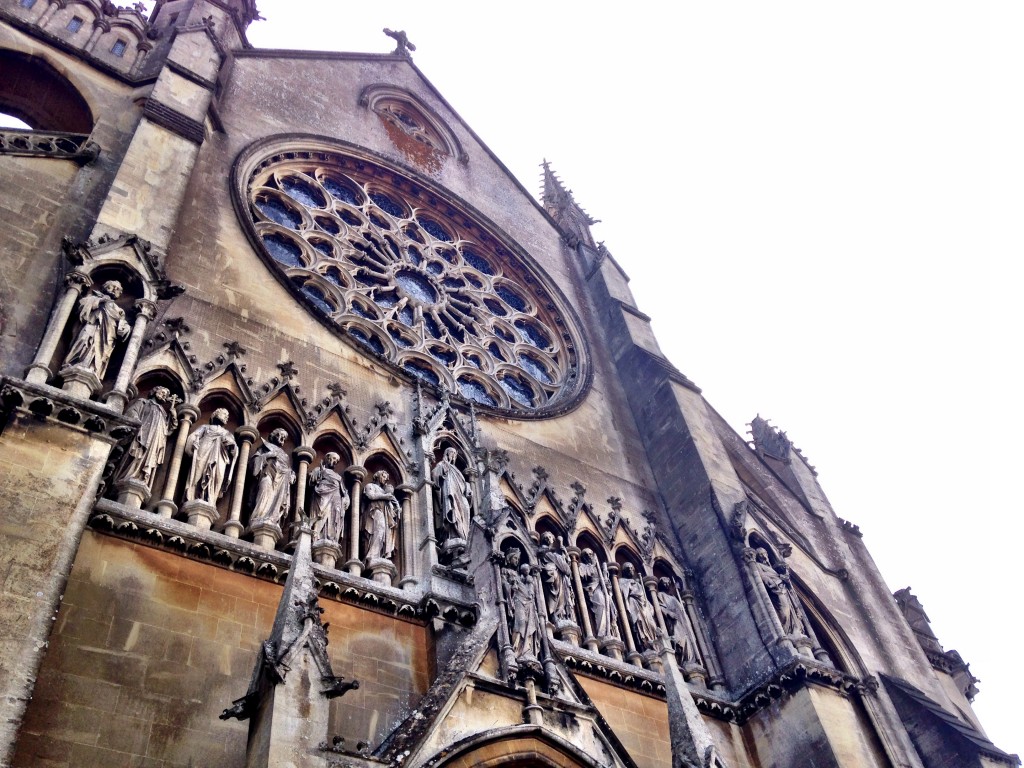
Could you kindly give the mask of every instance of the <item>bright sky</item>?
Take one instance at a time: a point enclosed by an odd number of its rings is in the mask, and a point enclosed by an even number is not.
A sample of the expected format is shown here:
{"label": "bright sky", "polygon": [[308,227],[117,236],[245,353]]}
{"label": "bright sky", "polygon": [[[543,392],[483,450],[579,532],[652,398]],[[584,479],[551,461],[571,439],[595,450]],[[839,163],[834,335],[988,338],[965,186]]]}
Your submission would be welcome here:
{"label": "bright sky", "polygon": [[528,189],[539,191],[539,162],[546,157],[590,214],[604,221],[594,231],[628,272],[640,308],[651,315],[664,351],[741,434],[757,411],[785,430],[815,466],[838,514],[858,524],[891,589],[913,586],[945,647],[958,649],[982,681],[976,709],[998,747],[1024,752],[1019,726],[1020,576],[1021,504],[1013,482],[1022,465],[1020,395],[1021,307],[1020,223],[1024,161],[1020,73],[1024,72],[1024,5],[1011,0],[966,3],[943,0],[864,0],[856,3],[738,0],[711,3],[453,2],[336,3],[325,0],[258,0],[266,20],[250,28],[254,46],[384,52],[394,47],[381,28],[405,29],[416,46],[415,63]]}

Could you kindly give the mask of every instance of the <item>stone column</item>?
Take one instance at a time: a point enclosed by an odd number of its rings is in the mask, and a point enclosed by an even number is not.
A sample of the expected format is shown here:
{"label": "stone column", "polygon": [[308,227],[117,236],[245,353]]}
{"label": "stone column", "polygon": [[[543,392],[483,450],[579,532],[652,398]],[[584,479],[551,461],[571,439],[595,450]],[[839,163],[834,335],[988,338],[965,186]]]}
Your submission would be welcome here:
{"label": "stone column", "polygon": [[[660,603],[657,596],[657,579],[651,575],[643,579],[643,583],[646,588],[648,600],[651,601],[659,631],[664,639],[665,644],[671,648],[671,643],[668,638],[668,634]],[[662,664],[660,656],[656,648],[644,653],[644,657],[651,669],[657,672],[662,673]]]}
{"label": "stone column", "polygon": [[149,321],[155,317],[156,307],[154,302],[145,299],[141,299],[136,302],[137,316],[127,343],[123,360],[112,390],[107,396],[106,403],[120,412],[124,411],[128,401],[127,391],[136,367],[141,347]]}
{"label": "stone column", "polygon": [[316,453],[311,447],[301,446],[292,451],[298,462],[296,478],[295,505],[293,515],[293,521],[297,523],[307,517],[305,506],[306,489],[310,464],[316,457]]}
{"label": "stone column", "polygon": [[83,47],[83,52],[91,53],[95,46],[99,38],[102,34],[110,29],[110,24],[104,20],[99,18],[94,20],[93,25],[93,29],[88,40]]}
{"label": "stone column", "polygon": [[362,466],[350,466],[345,473],[352,475],[354,479],[351,494],[351,502],[349,520],[349,560],[343,565],[351,575],[362,576],[362,563],[359,556],[359,543],[361,524],[361,499],[362,485],[367,473]]}
{"label": "stone column", "polygon": [[241,521],[241,509],[244,496],[244,490],[247,467],[252,445],[259,436],[258,430],[251,426],[241,426],[235,433],[236,439],[241,441],[239,452],[235,466],[235,473],[228,518],[223,527],[223,534],[233,538],[240,538],[245,526]]}
{"label": "stone column", "polygon": [[[81,293],[92,285],[91,278],[85,273],[76,269],[64,277],[65,292],[51,317],[33,362],[26,372],[26,380],[31,383],[46,384],[54,374],[50,369],[49,364],[55,353],[62,334],[70,319]],[[47,13],[49,13],[57,6],[53,3]]]}
{"label": "stone column", "polygon": [[628,661],[640,667],[642,658],[636,648],[628,615],[620,589],[617,565],[609,564],[608,570],[612,583],[612,589],[620,620],[620,627],[626,642]]}
{"label": "stone column", "polygon": [[699,655],[709,675],[708,683],[712,690],[721,691],[725,688],[721,672],[717,665],[717,661],[711,643],[696,609],[694,597],[691,590],[687,588],[682,591],[680,595],[694,638]]}
{"label": "stone column", "polygon": [[49,0],[49,5],[37,21],[37,25],[41,28],[45,26],[53,16],[59,8],[65,7],[66,2],[59,0]]}
{"label": "stone column", "polygon": [[578,566],[580,552],[579,548],[573,546],[566,549],[569,555],[573,582],[577,596],[577,602],[584,630],[584,643],[587,649],[599,653],[599,644],[594,634],[585,592],[583,588]]}
{"label": "stone column", "polygon": [[171,459],[166,476],[163,497],[156,507],[155,512],[164,517],[169,518],[174,516],[178,510],[174,497],[178,482],[183,456],[191,425],[199,416],[199,410],[190,404],[180,404],[177,409],[179,425]]}
{"label": "stone column", "polygon": [[400,499],[402,512],[401,529],[401,538],[400,547],[402,555],[402,578],[397,585],[402,588],[415,586],[418,580],[414,577],[415,569],[415,535],[412,517],[412,501],[414,489],[411,485],[403,484],[396,488],[396,496]]}

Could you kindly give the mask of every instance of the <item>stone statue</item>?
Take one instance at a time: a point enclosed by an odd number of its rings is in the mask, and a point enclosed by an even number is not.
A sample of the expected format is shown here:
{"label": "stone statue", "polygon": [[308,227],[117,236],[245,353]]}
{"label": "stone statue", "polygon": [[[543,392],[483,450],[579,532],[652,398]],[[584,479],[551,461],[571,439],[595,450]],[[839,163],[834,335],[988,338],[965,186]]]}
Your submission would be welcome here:
{"label": "stone statue", "polygon": [[772,566],[766,549],[759,547],[755,549],[753,564],[755,572],[760,579],[779,618],[784,634],[789,635],[805,635],[802,624],[787,578],[781,574]]}
{"label": "stone statue", "polygon": [[656,617],[653,607],[647,598],[643,583],[636,575],[634,566],[630,563],[625,563],[622,568],[622,574],[619,580],[619,584],[629,621],[634,628],[640,650],[656,649],[655,641],[658,635]]}
{"label": "stone statue", "polygon": [[212,413],[210,424],[199,427],[190,435],[186,443],[186,453],[193,458],[185,490],[186,500],[198,499],[215,505],[224,492],[231,479],[237,454],[237,447],[233,435],[225,427],[229,417],[228,410],[219,407]]}
{"label": "stone statue", "polygon": [[514,653],[518,661],[535,661],[539,658],[541,650],[539,614],[534,589],[535,580],[531,574],[529,564],[524,563],[518,566],[518,576],[510,579],[510,592],[508,606],[510,629],[510,642]]}
{"label": "stone statue", "polygon": [[439,513],[444,523],[448,538],[468,541],[472,511],[472,488],[454,462],[458,453],[455,448],[449,447],[444,451],[442,460],[438,461],[432,471],[431,479],[437,491]]}
{"label": "stone statue", "polygon": [[396,531],[400,514],[400,505],[394,494],[394,487],[388,482],[389,476],[386,471],[381,470],[374,473],[371,482],[366,484],[363,490],[363,496],[366,502],[366,509],[364,513],[364,530],[367,535],[366,559],[368,564],[380,559],[392,560],[396,547]]}
{"label": "stone statue", "polygon": [[252,459],[252,474],[257,480],[256,496],[250,516],[250,526],[270,523],[277,525],[290,509],[290,486],[295,480],[295,474],[291,467],[291,458],[283,447],[288,435],[282,427],[273,430],[260,447]]}
{"label": "stone statue", "polygon": [[593,617],[593,630],[597,638],[613,636],[613,603],[606,579],[597,556],[592,549],[584,548],[581,554],[581,561],[578,568],[582,585],[591,609]]}
{"label": "stone statue", "polygon": [[669,638],[680,661],[684,664],[696,664],[700,662],[689,631],[689,624],[684,605],[672,591],[671,580],[663,576],[658,583],[659,590],[657,596],[666,625]]}
{"label": "stone statue", "polygon": [[132,330],[125,317],[125,311],[115,302],[122,295],[122,286],[117,280],[107,280],[102,287],[79,299],[79,318],[81,325],[64,362],[65,366],[84,368],[102,380],[117,340],[127,338]]}
{"label": "stone statue", "polygon": [[339,453],[329,452],[325,456],[320,466],[313,470],[310,476],[310,483],[313,492],[312,509],[314,536],[316,540],[328,540],[336,543],[340,542],[344,529],[345,514],[350,504],[350,499],[341,475],[334,470],[340,459]]}
{"label": "stone statue", "polygon": [[163,463],[165,457],[167,438],[179,425],[173,408],[176,400],[166,387],[158,386],[153,389],[148,398],[137,398],[130,403],[125,413],[126,417],[138,420],[141,426],[126,451],[117,475],[117,481],[133,480],[143,483],[151,490],[156,469]]}
{"label": "stone statue", "polygon": [[555,536],[548,531],[541,535],[541,544],[537,551],[548,614],[556,625],[567,623],[575,623],[575,597],[573,592],[571,567],[560,536],[556,544]]}
{"label": "stone statue", "polygon": [[384,27],[383,31],[386,35],[392,38],[396,41],[396,49],[391,53],[408,57],[410,57],[410,52],[416,50],[416,46],[409,40],[405,31],[401,30],[395,31]]}

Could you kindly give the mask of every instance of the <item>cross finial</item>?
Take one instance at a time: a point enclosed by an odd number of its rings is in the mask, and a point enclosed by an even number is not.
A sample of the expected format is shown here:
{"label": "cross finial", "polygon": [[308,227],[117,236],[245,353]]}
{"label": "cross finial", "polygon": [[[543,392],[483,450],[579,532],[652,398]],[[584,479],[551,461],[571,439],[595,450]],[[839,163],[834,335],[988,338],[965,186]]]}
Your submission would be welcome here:
{"label": "cross finial", "polygon": [[416,51],[416,46],[409,40],[405,31],[401,30],[396,31],[384,27],[383,32],[396,41],[396,48],[392,53],[395,55],[400,55],[411,59],[411,51]]}

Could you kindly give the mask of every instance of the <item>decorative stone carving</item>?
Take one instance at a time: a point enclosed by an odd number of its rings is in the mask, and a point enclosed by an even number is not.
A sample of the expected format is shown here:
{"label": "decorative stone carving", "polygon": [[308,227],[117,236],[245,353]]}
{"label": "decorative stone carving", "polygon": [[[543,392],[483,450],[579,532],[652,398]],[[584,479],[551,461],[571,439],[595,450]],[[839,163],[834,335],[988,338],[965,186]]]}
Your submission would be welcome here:
{"label": "decorative stone carving", "polygon": [[257,451],[252,460],[252,475],[257,481],[256,496],[251,513],[250,526],[254,528],[265,524],[277,525],[290,509],[290,485],[295,482],[295,474],[292,470],[290,457],[283,447],[288,434],[282,427],[273,430]]}
{"label": "decorative stone carving", "polygon": [[[753,550],[752,567],[759,578],[779,619],[784,634],[791,636],[806,636],[799,609],[795,602],[797,598],[793,595],[787,573],[778,571],[780,567],[772,567],[766,548],[759,547]],[[786,567],[781,566],[784,572]]]}
{"label": "decorative stone carving", "polygon": [[633,628],[639,650],[656,650],[656,640],[658,636],[657,622],[654,609],[648,599],[641,579],[637,577],[634,566],[630,563],[625,563],[622,567],[619,583],[629,622]]}
{"label": "decorative stone carving", "polygon": [[658,589],[657,598],[665,621],[668,638],[677,657],[681,664],[699,664],[700,660],[689,626],[684,605],[674,593],[670,579],[664,577],[658,580]]}
{"label": "decorative stone carving", "polygon": [[232,434],[225,427],[229,417],[228,410],[219,407],[212,413],[210,424],[199,427],[189,437],[186,444],[186,453],[193,458],[185,490],[185,496],[188,501],[199,499],[214,506],[230,482],[234,469],[237,447]]}
{"label": "decorative stone carving", "polygon": [[392,53],[395,55],[400,55],[407,58],[411,58],[410,52],[415,51],[416,47],[408,38],[407,33],[403,30],[392,30],[384,27],[383,32],[396,41],[396,48]]}
{"label": "decorative stone carving", "polygon": [[126,339],[131,331],[123,309],[116,303],[123,290],[121,284],[115,280],[107,280],[102,287],[79,299],[79,320],[81,325],[66,357],[61,374],[67,384],[72,384],[72,393],[87,397],[99,388],[117,341]]}
{"label": "decorative stone carving", "polygon": [[396,533],[400,515],[400,505],[394,493],[394,486],[388,482],[390,477],[386,471],[381,470],[374,473],[370,482],[364,486],[362,493],[366,506],[363,515],[363,527],[368,539],[365,555],[366,566],[372,573],[375,581],[389,584],[396,572],[392,561],[396,547]]}
{"label": "decorative stone carving", "polygon": [[444,450],[442,459],[436,463],[431,474],[431,481],[436,490],[438,516],[445,530],[446,537],[443,545],[446,554],[457,561],[468,545],[470,526],[473,509],[473,494],[472,487],[455,464],[457,453],[455,448],[449,447]]}
{"label": "decorative stone carving", "polygon": [[520,564],[521,553],[519,549],[513,548],[506,553],[504,563],[501,568],[502,588],[505,601],[509,632],[510,645],[517,664],[521,667],[540,669],[541,644],[540,623],[537,601],[534,589],[535,583],[529,564],[524,563]]}
{"label": "decorative stone carving", "polygon": [[792,448],[792,444],[785,432],[773,426],[766,420],[757,415],[750,424],[753,439],[755,448],[766,455],[779,460],[788,462]]}
{"label": "decorative stone carving", "polygon": [[572,587],[572,579],[570,562],[561,538],[556,539],[552,533],[546,531],[541,537],[541,544],[537,551],[547,611],[556,628],[560,630],[569,625],[575,627],[575,597]]}
{"label": "decorative stone carving", "polygon": [[326,542],[336,546],[340,544],[344,533],[345,515],[350,505],[350,499],[342,477],[334,468],[340,460],[339,454],[328,451],[321,464],[310,474],[310,484],[313,493],[312,504],[312,512],[314,540],[314,557],[319,544]]}
{"label": "decorative stone carving", "polygon": [[617,613],[608,577],[596,555],[592,549],[584,548],[581,554],[581,562],[579,566],[580,577],[593,618],[593,627],[595,635],[600,639],[617,638]]}
{"label": "decorative stone carving", "polygon": [[155,471],[164,462],[168,435],[177,429],[178,422],[174,407],[178,399],[166,387],[158,386],[150,394],[148,398],[137,398],[130,403],[125,413],[126,417],[138,420],[141,426],[127,448],[116,476],[116,483],[121,492],[120,501],[134,507],[138,507],[147,500],[152,490]]}

